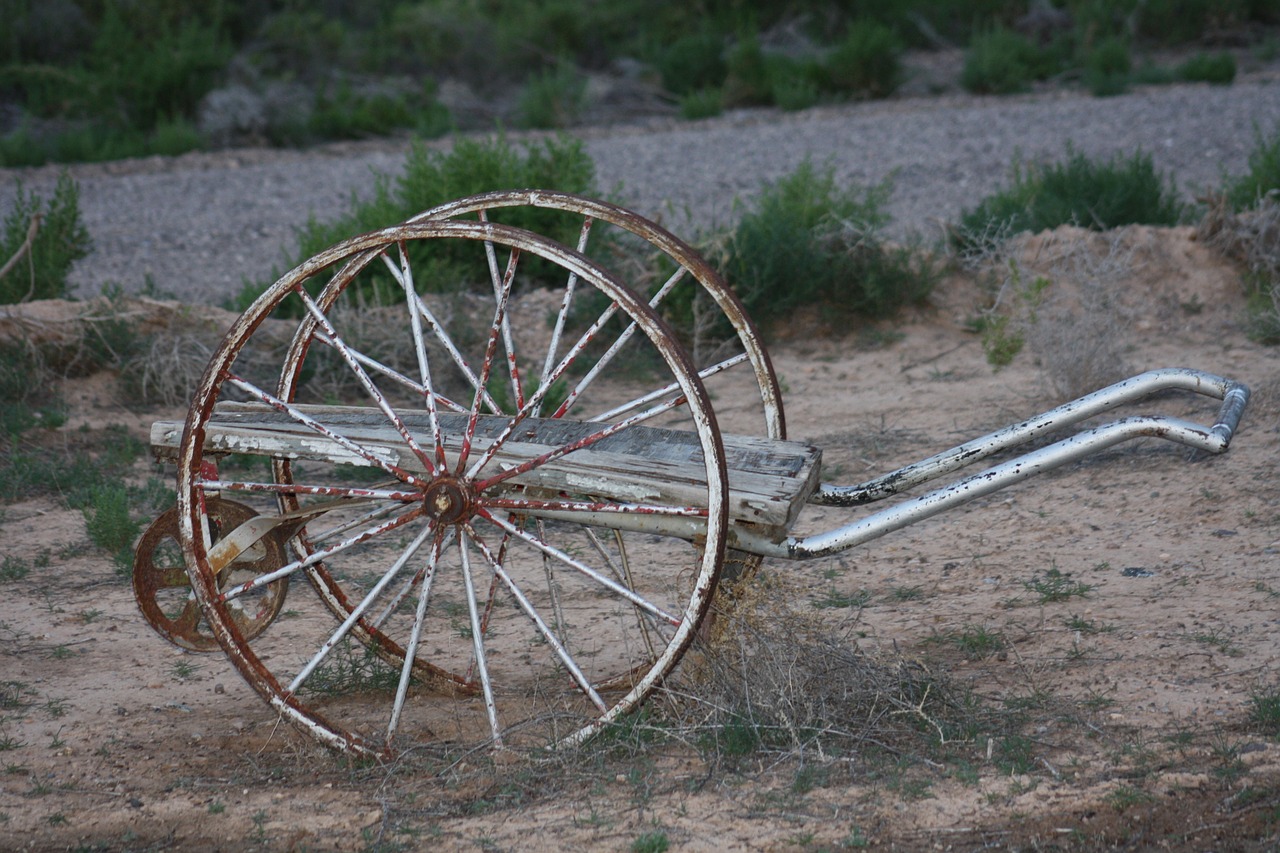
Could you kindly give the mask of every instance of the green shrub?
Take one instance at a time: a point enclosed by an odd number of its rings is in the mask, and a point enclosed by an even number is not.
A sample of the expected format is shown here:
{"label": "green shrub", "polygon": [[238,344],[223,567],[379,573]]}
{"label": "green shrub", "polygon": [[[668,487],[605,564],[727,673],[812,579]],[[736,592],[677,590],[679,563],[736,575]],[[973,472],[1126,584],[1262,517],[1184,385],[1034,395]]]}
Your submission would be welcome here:
{"label": "green shrub", "polygon": [[1014,32],[1003,28],[997,28],[974,37],[967,51],[961,77],[961,84],[968,91],[979,94],[1009,94],[1026,90],[1032,81],[1044,76],[1040,51],[1026,39]]}
{"label": "green shrub", "polygon": [[1113,36],[1102,40],[1085,57],[1085,80],[1091,92],[1096,96],[1110,96],[1123,93],[1127,89],[1132,66],[1132,61],[1128,44],[1121,38]]}
{"label": "green shrub", "polygon": [[721,85],[726,77],[727,70],[724,58],[724,39],[719,33],[707,31],[682,35],[667,45],[655,59],[655,65],[660,75],[663,88],[667,91],[683,97]]}
{"label": "green shrub", "polygon": [[81,221],[78,203],[78,185],[64,172],[57,180],[52,198],[46,206],[42,198],[34,193],[27,193],[19,184],[15,201],[4,221],[3,240],[0,244],[0,266],[16,255],[25,245],[34,217],[41,217],[35,236],[26,252],[0,281],[0,305],[36,299],[61,298],[67,294],[67,276],[74,261],[87,255],[92,245],[88,232]]}
{"label": "green shrub", "polygon": [[1254,128],[1255,144],[1248,157],[1249,169],[1245,175],[1228,181],[1226,188],[1227,199],[1234,209],[1241,210],[1254,206],[1261,198],[1274,191],[1280,190],[1280,125],[1277,125],[1270,138],[1266,137],[1258,127]]}
{"label": "green shrub", "polygon": [[576,123],[585,105],[586,81],[575,69],[565,63],[551,70],[534,75],[525,85],[520,95],[517,112],[521,127],[543,129],[564,128]]}
{"label": "green shrub", "polygon": [[111,553],[118,567],[125,568],[132,564],[131,548],[141,528],[141,523],[130,516],[129,509],[130,500],[128,489],[122,485],[103,485],[93,490],[88,507],[83,510],[86,521],[86,529],[92,542],[98,547]]}
{"label": "green shrub", "polygon": [[735,287],[750,316],[765,324],[786,317],[801,306],[822,306],[845,318],[854,313],[872,318],[888,316],[902,306],[926,298],[937,278],[929,260],[907,248],[893,248],[884,243],[876,232],[887,221],[881,209],[891,189],[885,184],[867,188],[842,189],[836,186],[832,170],[817,170],[807,161],[794,172],[766,188],[753,207],[742,216],[729,239],[720,266],[728,281]]}
{"label": "green shrub", "polygon": [[[596,196],[594,164],[579,140],[564,136],[514,147],[501,135],[488,140],[459,139],[449,151],[436,150],[419,143],[413,144],[401,175],[393,184],[384,178],[377,179],[371,199],[355,200],[345,215],[324,223],[312,216],[298,234],[299,248],[291,266],[349,237],[396,224],[439,204],[482,192],[516,188],[550,189]],[[571,245],[576,239],[578,225],[558,211],[524,208],[492,212],[490,219],[532,230]],[[246,284],[231,307],[243,310],[268,286],[268,282]],[[441,269],[423,261],[418,281],[424,288],[431,289],[431,271]],[[376,266],[366,273],[372,290],[390,286],[390,280],[380,278]],[[528,277],[537,277],[539,265],[534,258],[521,267]],[[452,264],[458,259],[434,253],[439,263]]]}
{"label": "green shrub", "polygon": [[1199,53],[1179,65],[1176,70],[1177,77],[1182,80],[1192,82],[1205,82],[1217,85],[1229,85],[1234,81],[1237,70],[1235,59],[1231,54],[1223,52],[1214,54]]}
{"label": "green shrub", "polygon": [[718,116],[723,112],[723,94],[719,88],[704,88],[684,95],[680,101],[680,116],[687,120],[694,120]]}
{"label": "green shrub", "polygon": [[1066,161],[1039,167],[1015,165],[1011,186],[983,199],[976,208],[963,213],[954,241],[962,251],[980,249],[994,241],[994,235],[1043,230],[1070,223],[1095,230],[1105,230],[1128,224],[1174,225],[1181,220],[1184,211],[1173,184],[1158,174],[1149,155],[1139,152],[1128,157],[1117,156],[1106,162],[1096,162],[1069,148]]}
{"label": "green shrub", "polygon": [[902,47],[892,29],[875,21],[859,20],[852,25],[844,39],[834,49],[824,65],[823,72],[827,86],[834,91],[861,97],[886,97],[895,91],[900,82],[902,71],[900,59]]}
{"label": "green shrub", "polygon": [[742,106],[765,105],[771,103],[773,92],[767,59],[754,33],[739,40],[730,50],[726,58],[726,75],[723,91],[725,106]]}

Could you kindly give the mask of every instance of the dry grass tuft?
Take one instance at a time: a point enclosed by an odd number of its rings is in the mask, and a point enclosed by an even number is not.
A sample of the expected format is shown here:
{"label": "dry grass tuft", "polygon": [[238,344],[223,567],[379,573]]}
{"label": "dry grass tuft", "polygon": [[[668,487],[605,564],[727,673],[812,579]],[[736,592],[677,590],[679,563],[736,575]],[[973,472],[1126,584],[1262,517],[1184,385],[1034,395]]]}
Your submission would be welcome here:
{"label": "dry grass tuft", "polygon": [[1274,193],[1261,199],[1255,207],[1241,212],[1234,211],[1223,196],[1209,199],[1209,211],[1198,226],[1197,236],[1206,245],[1243,267],[1245,288],[1249,298],[1250,336],[1263,343],[1280,343],[1280,196]]}
{"label": "dry grass tuft", "polygon": [[808,597],[779,575],[768,572],[739,587],[730,598],[722,597],[714,634],[687,660],[680,678],[683,701],[671,707],[682,729],[693,734],[716,759],[760,751],[821,758],[870,748],[919,755],[971,737],[988,722],[970,695],[921,663],[897,656],[874,657],[861,650],[851,631],[817,612],[799,610]]}

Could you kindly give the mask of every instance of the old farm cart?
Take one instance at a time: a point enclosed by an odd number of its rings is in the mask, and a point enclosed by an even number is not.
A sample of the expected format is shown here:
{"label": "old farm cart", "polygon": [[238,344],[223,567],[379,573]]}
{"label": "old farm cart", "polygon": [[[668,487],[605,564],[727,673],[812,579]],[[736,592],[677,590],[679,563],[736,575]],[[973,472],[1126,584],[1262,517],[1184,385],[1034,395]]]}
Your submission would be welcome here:
{"label": "old farm cart", "polygon": [[[205,372],[184,423],[155,423],[152,448],[177,464],[177,506],[154,521],[137,546],[133,585],[143,614],[162,635],[189,650],[223,650],[243,677],[283,717],[339,749],[382,753],[424,739],[535,743],[575,743],[642,703],[685,654],[710,608],[727,554],[738,572],[770,557],[805,558],[845,549],[1126,439],[1152,435],[1215,454],[1225,451],[1248,400],[1245,386],[1185,368],[1149,372],[862,485],[821,485],[819,449],[787,440],[778,381],[756,331],[725,284],[695,252],[655,224],[609,204],[558,193],[521,190],[467,198],[325,250],[285,275],[235,322]],[[889,498],[1019,444],[1035,441],[1033,451],[823,534],[798,539],[790,531],[805,504],[855,506]],[[1045,444],[1045,435],[1168,388],[1203,394],[1224,401],[1211,427],[1164,417],[1128,417]],[[719,346],[695,360],[660,315],[668,311],[714,332]],[[720,430],[712,399],[734,419],[733,435]]]}

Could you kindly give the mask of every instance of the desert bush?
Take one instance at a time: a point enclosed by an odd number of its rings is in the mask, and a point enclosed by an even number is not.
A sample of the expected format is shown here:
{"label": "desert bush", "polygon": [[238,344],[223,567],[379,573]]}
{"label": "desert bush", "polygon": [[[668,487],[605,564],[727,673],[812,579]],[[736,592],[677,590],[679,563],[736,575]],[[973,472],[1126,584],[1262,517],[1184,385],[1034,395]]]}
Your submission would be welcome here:
{"label": "desert bush", "polygon": [[1038,237],[1011,241],[972,267],[981,276],[987,276],[993,295],[990,307],[974,321],[989,363],[997,369],[1010,363],[1024,348],[1033,356],[1049,393],[1058,400],[1074,399],[1130,375],[1127,353],[1134,308],[1121,303],[1122,282],[1134,271],[1136,247],[1124,228],[1099,234],[1077,231]]}
{"label": "desert bush", "polygon": [[3,222],[3,241],[0,245],[0,268],[7,268],[0,278],[0,304],[8,304],[36,299],[59,298],[66,295],[68,274],[73,263],[88,254],[91,247],[91,239],[81,220],[78,204],[78,185],[64,172],[58,179],[52,196],[47,205],[38,194],[26,192],[19,184],[14,204]]}
{"label": "desert bush", "polygon": [[1199,53],[1179,65],[1175,72],[1178,79],[1191,82],[1205,82],[1217,85],[1229,85],[1234,81],[1237,70],[1235,59],[1231,54],[1223,52],[1214,54]]}
{"label": "desert bush", "polygon": [[521,92],[517,108],[520,125],[527,128],[547,129],[568,127],[576,123],[585,105],[586,80],[570,64],[562,63],[551,69],[536,74],[526,82]]}
{"label": "desert bush", "polygon": [[725,40],[720,33],[709,30],[682,35],[661,49],[654,61],[665,90],[679,96],[685,97],[701,91],[718,87],[723,83],[727,70],[724,58]]}
{"label": "desert bush", "polygon": [[1280,198],[1275,193],[1258,199],[1254,207],[1241,211],[1235,210],[1225,196],[1213,200],[1207,213],[1196,228],[1200,240],[1242,267],[1242,285],[1246,295],[1247,332],[1257,342],[1271,345],[1280,344]]}
{"label": "desert bush", "polygon": [[1093,47],[1085,57],[1084,66],[1085,80],[1088,87],[1094,96],[1110,96],[1120,94],[1127,89],[1132,68],[1132,60],[1128,43],[1120,37],[1113,36],[1103,40]]}
{"label": "desert bush", "polygon": [[708,118],[720,115],[723,111],[723,94],[719,88],[703,88],[686,94],[680,98],[680,114],[682,118],[689,120]]}
{"label": "desert bush", "polygon": [[862,651],[840,626],[817,611],[801,611],[797,605],[808,597],[776,575],[766,575],[742,587],[731,603],[723,602],[707,641],[687,658],[680,676],[685,700],[669,703],[663,711],[677,727],[684,722],[704,753],[713,761],[734,763],[759,752],[817,758],[857,752],[862,755],[882,749],[939,756],[955,741],[970,742],[981,734],[1009,728],[1009,719],[983,707],[973,696],[925,666],[896,655],[873,656]]}
{"label": "desert bush", "polygon": [[929,294],[937,276],[929,257],[906,247],[891,246],[878,235],[887,218],[881,210],[890,190],[888,183],[866,188],[838,188],[831,169],[822,170],[805,161],[797,170],[766,188],[738,222],[720,250],[719,268],[741,297],[750,315],[764,324],[785,317],[801,306],[821,306],[839,316],[886,317],[905,305],[921,301]]}
{"label": "desert bush", "polygon": [[[566,136],[514,146],[503,135],[487,139],[459,139],[449,151],[433,149],[419,142],[412,146],[402,173],[394,183],[380,176],[375,182],[372,197],[364,200],[354,198],[346,214],[324,223],[313,216],[298,233],[298,251],[291,266],[351,236],[394,225],[439,204],[485,191],[530,187],[596,195],[594,165],[580,141]],[[529,229],[572,245],[578,229],[572,218],[553,210],[521,208],[491,212],[491,220]],[[430,261],[420,260],[418,282],[426,290],[439,289],[432,281],[449,280],[451,288],[458,286],[456,277],[432,275],[455,267],[460,258],[435,251]],[[395,290],[389,277],[371,267],[360,283],[370,305],[383,304],[385,296]],[[269,286],[269,282],[247,283],[230,307],[242,311]],[[522,267],[526,280],[537,280],[546,267],[539,259],[531,258]]]}
{"label": "desert bush", "polygon": [[976,208],[963,212],[959,226],[952,232],[952,242],[961,252],[982,251],[994,235],[1025,231],[1037,232],[1069,223],[1094,230],[1105,230],[1129,224],[1176,225],[1185,213],[1172,182],[1157,173],[1150,156],[1139,151],[1129,156],[1118,155],[1107,161],[1095,161],[1069,147],[1065,161],[1041,166],[1015,165],[1010,186],[982,200]]}
{"label": "desert bush", "polygon": [[1248,157],[1249,169],[1245,175],[1226,179],[1225,196],[1234,210],[1242,210],[1259,204],[1267,195],[1280,189],[1280,125],[1278,125],[1269,138],[1255,125],[1255,144]]}
{"label": "desert bush", "polygon": [[980,94],[1008,94],[1026,90],[1034,80],[1046,75],[1041,65],[1043,53],[1026,38],[1006,28],[996,28],[974,37],[967,50],[960,83],[968,91]]}
{"label": "desert bush", "polygon": [[900,58],[902,47],[894,31],[887,26],[870,20],[858,20],[851,25],[847,34],[836,46],[823,64],[822,73],[825,85],[833,91],[860,97],[886,97],[895,91],[900,82],[902,73]]}

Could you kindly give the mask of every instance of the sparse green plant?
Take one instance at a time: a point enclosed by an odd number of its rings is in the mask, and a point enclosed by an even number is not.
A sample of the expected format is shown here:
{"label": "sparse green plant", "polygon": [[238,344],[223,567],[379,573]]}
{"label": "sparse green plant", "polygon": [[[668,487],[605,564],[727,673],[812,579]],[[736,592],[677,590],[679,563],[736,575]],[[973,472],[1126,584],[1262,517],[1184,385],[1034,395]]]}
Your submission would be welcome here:
{"label": "sparse green plant", "polygon": [[180,659],[173,665],[173,676],[179,680],[185,680],[193,676],[200,667],[188,660],[184,659]]}
{"label": "sparse green plant", "polygon": [[29,573],[31,568],[27,561],[12,555],[4,557],[3,562],[0,562],[0,583],[16,581],[26,577]]}
{"label": "sparse green plant", "polygon": [[681,117],[687,120],[696,120],[718,116],[722,113],[724,108],[722,91],[718,88],[708,87],[689,92],[681,96],[679,107]]}
{"label": "sparse green plant", "polygon": [[1270,193],[1280,189],[1280,124],[1267,136],[1260,127],[1254,125],[1254,145],[1248,156],[1248,171],[1243,175],[1226,181],[1226,198],[1232,209],[1238,211],[1256,207]]}
{"label": "sparse green plant", "polygon": [[833,584],[823,596],[813,599],[813,607],[820,609],[858,609],[866,606],[872,598],[871,592],[863,588],[853,593],[847,593],[837,590]]}
{"label": "sparse green plant", "polygon": [[670,842],[666,833],[660,830],[643,833],[635,839],[630,846],[631,853],[664,853],[670,848]]}
{"label": "sparse green plant", "polygon": [[961,76],[961,84],[966,90],[978,94],[1009,94],[1026,90],[1033,81],[1046,75],[1047,71],[1043,66],[1043,53],[1024,37],[1008,29],[998,27],[974,37],[969,44]]}
{"label": "sparse green plant", "polygon": [[1225,629],[1219,627],[1193,634],[1191,638],[1195,641],[1214,649],[1230,657],[1239,657],[1244,653],[1232,642]]}
{"label": "sparse green plant", "polygon": [[1132,66],[1130,51],[1127,41],[1117,36],[1112,36],[1102,40],[1089,51],[1085,58],[1084,67],[1086,84],[1094,96],[1111,96],[1121,94],[1127,89]]}
{"label": "sparse green plant", "polygon": [[529,128],[548,129],[568,127],[576,123],[584,107],[586,81],[572,66],[562,63],[551,69],[535,75],[525,84],[519,99],[518,110],[521,126]]}
{"label": "sparse green plant", "polygon": [[1042,575],[1038,575],[1023,584],[1026,589],[1037,595],[1037,603],[1041,604],[1062,602],[1074,597],[1084,597],[1092,590],[1092,586],[1081,581],[1072,579],[1070,573],[1064,573],[1054,565]]}
{"label": "sparse green plant", "polygon": [[906,246],[889,246],[878,234],[887,219],[882,209],[890,190],[888,183],[866,188],[836,186],[833,169],[819,169],[807,161],[794,171],[766,188],[743,215],[715,261],[741,297],[749,315],[764,324],[793,315],[796,309],[806,305],[828,309],[833,319],[859,315],[871,318],[888,317],[904,306],[926,299],[940,275],[929,255]]}
{"label": "sparse green plant", "polygon": [[1122,813],[1136,806],[1152,801],[1153,795],[1140,789],[1127,785],[1120,785],[1107,796],[1107,802],[1117,811]]}
{"label": "sparse green plant", "polygon": [[1250,696],[1250,708],[1249,719],[1251,724],[1263,733],[1274,736],[1280,734],[1280,687],[1271,687],[1255,690]]}
{"label": "sparse green plant", "polygon": [[130,503],[128,490],[124,485],[110,486],[105,485],[93,490],[88,505],[84,510],[87,531],[92,542],[98,547],[111,553],[119,571],[126,572],[132,568],[132,546],[141,528],[141,523],[130,516]]}
{"label": "sparse green plant", "polygon": [[79,187],[64,171],[58,178],[48,204],[38,195],[18,185],[12,207],[5,216],[0,249],[0,304],[18,303],[35,299],[63,298],[67,293],[67,276],[73,263],[87,255],[93,244],[81,217],[79,206]]}
{"label": "sparse green plant", "polygon": [[898,87],[902,73],[900,58],[902,47],[892,28],[873,20],[863,19],[852,23],[845,36],[830,53],[821,69],[825,86],[833,91],[858,97],[882,98],[892,94]]}
{"label": "sparse green plant", "polygon": [[926,593],[924,587],[919,585],[908,585],[910,586],[895,587],[890,590],[889,596],[892,600],[901,602],[914,601],[923,599]]}
{"label": "sparse green plant", "polygon": [[1190,82],[1204,82],[1216,85],[1229,85],[1234,81],[1237,71],[1236,61],[1230,53],[1220,52],[1215,54],[1198,53],[1178,65],[1175,73],[1179,79]]}
{"label": "sparse green plant", "polygon": [[1039,166],[1015,164],[1009,187],[983,199],[977,207],[962,214],[959,227],[952,233],[952,244],[965,253],[991,249],[998,234],[1009,235],[1024,231],[1037,232],[1069,224],[1096,230],[1106,230],[1129,224],[1174,225],[1181,220],[1184,210],[1172,181],[1157,174],[1151,156],[1140,151],[1128,157],[1118,155],[1105,162],[1094,161],[1069,145],[1065,161]]}
{"label": "sparse green plant", "polygon": [[208,805],[208,813],[216,815],[225,813],[226,808],[225,803],[219,800],[211,800]]}
{"label": "sparse green plant", "polygon": [[947,645],[959,650],[969,660],[979,660],[995,654],[1005,649],[1006,641],[1000,633],[982,625],[967,625],[959,630],[952,630],[933,635],[929,638],[929,642]]}

